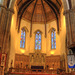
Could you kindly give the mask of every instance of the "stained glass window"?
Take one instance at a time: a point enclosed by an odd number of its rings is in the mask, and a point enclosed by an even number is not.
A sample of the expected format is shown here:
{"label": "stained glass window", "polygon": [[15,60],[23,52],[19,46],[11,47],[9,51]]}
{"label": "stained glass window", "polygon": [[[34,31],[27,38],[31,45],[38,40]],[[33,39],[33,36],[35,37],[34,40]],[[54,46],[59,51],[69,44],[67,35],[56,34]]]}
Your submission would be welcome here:
{"label": "stained glass window", "polygon": [[20,48],[25,48],[25,39],[26,33],[24,29],[22,29],[21,32],[21,37],[20,44]]}
{"label": "stained glass window", "polygon": [[41,50],[41,32],[39,31],[37,31],[35,35],[35,50]]}
{"label": "stained glass window", "polygon": [[52,49],[56,49],[56,31],[53,29],[51,33],[51,47]]}

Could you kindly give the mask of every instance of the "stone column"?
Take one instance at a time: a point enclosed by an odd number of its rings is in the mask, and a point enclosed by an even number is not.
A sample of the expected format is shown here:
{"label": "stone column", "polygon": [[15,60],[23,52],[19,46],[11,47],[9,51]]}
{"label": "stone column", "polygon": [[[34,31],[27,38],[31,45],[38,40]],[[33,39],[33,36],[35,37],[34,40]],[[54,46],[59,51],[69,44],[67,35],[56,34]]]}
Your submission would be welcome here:
{"label": "stone column", "polygon": [[66,18],[66,22],[67,34],[67,46],[70,50],[71,48],[74,54],[75,52],[75,9],[74,8],[69,10],[68,10],[64,12]]}
{"label": "stone column", "polygon": [[64,13],[66,20],[66,30],[67,32],[66,31],[67,37],[67,50],[71,49],[72,50],[74,55],[75,55],[75,8],[72,8],[72,9],[64,11]]}
{"label": "stone column", "polygon": [[[75,55],[75,0],[71,0],[70,4],[69,1],[70,0],[62,0],[63,2],[64,9],[64,13],[66,20],[66,30],[67,38],[67,42],[66,55],[66,59],[67,57],[67,52],[70,48],[72,50],[74,55]],[[71,6],[71,7],[70,8],[70,6]],[[66,62],[66,64],[67,64],[67,63]]]}
{"label": "stone column", "polygon": [[[4,6],[1,6],[1,15],[0,20],[1,18],[0,25],[0,30],[1,28],[0,33],[1,38],[0,39],[1,39],[0,46],[1,44],[1,49],[2,53],[6,53],[7,55],[7,61],[6,62],[8,63],[10,51],[10,30],[11,24],[12,14],[14,13],[13,9],[8,8]],[[6,67],[8,67],[8,64],[6,64]]]}

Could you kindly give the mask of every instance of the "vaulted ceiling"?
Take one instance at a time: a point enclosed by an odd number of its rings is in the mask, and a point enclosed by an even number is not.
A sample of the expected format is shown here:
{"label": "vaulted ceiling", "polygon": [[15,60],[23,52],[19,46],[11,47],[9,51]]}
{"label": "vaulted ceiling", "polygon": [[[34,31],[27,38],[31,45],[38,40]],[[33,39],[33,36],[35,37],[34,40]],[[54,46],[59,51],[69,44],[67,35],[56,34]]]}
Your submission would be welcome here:
{"label": "vaulted ceiling", "polygon": [[58,17],[60,14],[60,10],[61,4],[62,6],[61,0],[17,0],[17,4],[18,14],[20,18],[23,18],[28,20],[32,22],[44,22],[42,23],[50,21],[54,19],[58,19]]}

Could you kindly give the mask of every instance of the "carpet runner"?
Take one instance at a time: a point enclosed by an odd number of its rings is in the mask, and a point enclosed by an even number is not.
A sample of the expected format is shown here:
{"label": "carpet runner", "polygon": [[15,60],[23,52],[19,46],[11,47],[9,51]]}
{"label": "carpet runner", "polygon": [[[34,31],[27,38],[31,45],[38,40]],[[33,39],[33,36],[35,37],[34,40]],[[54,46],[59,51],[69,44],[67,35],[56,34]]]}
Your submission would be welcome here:
{"label": "carpet runner", "polygon": [[58,74],[54,74],[42,73],[11,73],[8,75],[56,75]]}

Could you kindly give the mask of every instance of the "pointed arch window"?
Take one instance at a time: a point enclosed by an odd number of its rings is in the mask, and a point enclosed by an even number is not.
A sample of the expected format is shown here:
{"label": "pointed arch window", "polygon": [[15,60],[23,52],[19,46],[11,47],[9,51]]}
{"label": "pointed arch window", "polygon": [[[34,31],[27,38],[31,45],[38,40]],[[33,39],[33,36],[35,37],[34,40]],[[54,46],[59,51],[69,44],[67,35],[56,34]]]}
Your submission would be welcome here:
{"label": "pointed arch window", "polygon": [[24,28],[22,29],[21,30],[21,37],[20,44],[20,48],[25,48],[25,42],[26,32]]}
{"label": "pointed arch window", "polygon": [[41,50],[41,32],[39,31],[37,31],[35,35],[35,50]]}
{"label": "pointed arch window", "polygon": [[56,33],[55,29],[52,29],[51,34],[51,49],[56,49]]}

